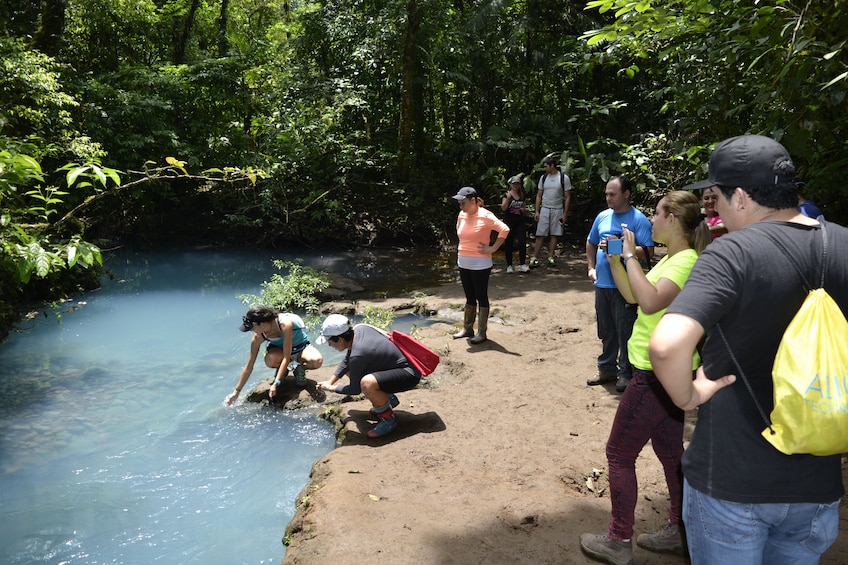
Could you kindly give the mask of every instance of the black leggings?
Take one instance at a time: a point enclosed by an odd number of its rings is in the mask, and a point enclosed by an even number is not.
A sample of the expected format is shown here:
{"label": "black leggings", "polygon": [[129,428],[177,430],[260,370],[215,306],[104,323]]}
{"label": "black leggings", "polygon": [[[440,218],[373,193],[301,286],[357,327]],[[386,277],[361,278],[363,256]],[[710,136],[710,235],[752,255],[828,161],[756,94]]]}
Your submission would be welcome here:
{"label": "black leggings", "polygon": [[513,264],[513,251],[517,243],[519,264],[523,266],[526,262],[526,224],[523,216],[512,216],[508,214],[504,220],[510,229],[503,246],[507,265],[510,266]]}
{"label": "black leggings", "polygon": [[460,278],[466,297],[466,304],[474,306],[479,304],[480,308],[487,308],[490,306],[488,294],[488,284],[490,275],[492,268],[491,267],[481,270],[472,270],[460,268]]}

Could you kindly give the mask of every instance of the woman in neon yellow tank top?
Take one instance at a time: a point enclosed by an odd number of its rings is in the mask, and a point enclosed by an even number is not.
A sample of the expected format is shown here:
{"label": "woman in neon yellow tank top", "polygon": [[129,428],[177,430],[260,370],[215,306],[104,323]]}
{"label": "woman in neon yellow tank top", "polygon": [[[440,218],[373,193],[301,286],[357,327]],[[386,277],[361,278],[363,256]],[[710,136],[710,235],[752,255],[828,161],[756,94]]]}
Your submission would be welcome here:
{"label": "woman in neon yellow tank top", "polygon": [[[666,245],[667,253],[646,275],[635,257],[634,233],[624,228],[622,254],[609,256],[609,262],[618,290],[629,303],[638,303],[638,314],[628,346],[628,354],[634,370],[633,377],[620,400],[606,449],[612,510],[608,533],[603,535],[582,534],[580,538],[581,547],[591,558],[612,563],[632,563],[632,541],[635,509],[638,496],[635,468],[636,458],[649,440],[663,466],[670,497],[669,520],[657,533],[639,535],[637,545],[650,551],[685,554],[681,514],[683,486],[681,459],[683,452],[683,411],[676,407],[654,375],[648,355],[648,345],[651,334],[668,306],[681,290],[700,252],[710,241],[709,228],[701,211],[699,199],[689,191],[673,191],[661,199],[651,220],[653,240]],[[701,362],[696,353],[692,365],[693,372]]]}

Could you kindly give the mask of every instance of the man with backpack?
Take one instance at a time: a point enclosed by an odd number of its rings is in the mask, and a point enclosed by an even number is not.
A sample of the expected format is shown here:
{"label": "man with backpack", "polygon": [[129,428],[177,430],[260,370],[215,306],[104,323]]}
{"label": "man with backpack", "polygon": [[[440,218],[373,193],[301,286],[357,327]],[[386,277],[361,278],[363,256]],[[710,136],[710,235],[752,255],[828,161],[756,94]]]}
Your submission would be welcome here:
{"label": "man with backpack", "polygon": [[555,158],[549,156],[544,159],[543,164],[544,172],[538,183],[538,189],[536,197],[534,218],[537,223],[533,255],[530,261],[530,267],[534,268],[540,266],[538,258],[543,244],[546,237],[550,237],[548,264],[552,266],[555,264],[555,251],[558,239],[563,233],[563,228],[566,223],[571,201],[571,192],[572,186],[569,177],[558,169]]}
{"label": "man with backpack", "polygon": [[[698,408],[698,421],[682,462],[685,481],[683,515],[692,565],[719,563],[816,563],[837,537],[839,527],[838,504],[844,493],[840,455],[816,456],[806,452],[789,455],[778,450],[766,437],[770,432],[765,423],[775,407],[773,365],[781,340],[811,288],[821,282],[844,314],[848,309],[848,263],[837,251],[848,247],[848,229],[831,223],[825,225],[798,212],[795,167],[785,148],[774,140],[759,135],[744,135],[725,140],[715,148],[709,162],[709,179],[684,188],[695,189],[714,187],[718,191],[717,210],[730,232],[706,246],[684,287],[657,326],[650,340],[650,357],[656,375],[676,405],[687,410]],[[697,346],[704,363],[693,378],[690,361]],[[844,397],[846,390],[833,391]]]}

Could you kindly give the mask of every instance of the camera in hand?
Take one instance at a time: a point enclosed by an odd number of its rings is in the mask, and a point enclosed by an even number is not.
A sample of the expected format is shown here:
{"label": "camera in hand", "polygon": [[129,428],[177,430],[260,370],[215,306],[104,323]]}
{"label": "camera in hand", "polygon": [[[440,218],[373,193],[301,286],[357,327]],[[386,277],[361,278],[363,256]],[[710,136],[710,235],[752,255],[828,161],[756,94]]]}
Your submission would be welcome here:
{"label": "camera in hand", "polygon": [[607,253],[610,255],[621,255],[623,248],[623,240],[619,239],[607,239]]}

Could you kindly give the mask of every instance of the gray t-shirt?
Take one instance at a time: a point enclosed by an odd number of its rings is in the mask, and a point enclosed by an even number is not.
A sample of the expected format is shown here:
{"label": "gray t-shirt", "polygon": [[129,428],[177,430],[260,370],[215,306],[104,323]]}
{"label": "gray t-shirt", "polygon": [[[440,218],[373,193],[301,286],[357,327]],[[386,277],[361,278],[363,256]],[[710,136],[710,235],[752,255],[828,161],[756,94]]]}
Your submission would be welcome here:
{"label": "gray t-shirt", "polygon": [[572,189],[570,178],[565,173],[557,172],[558,173],[544,175],[539,179],[538,186],[538,190],[542,191],[542,199],[541,206],[549,208],[563,208],[564,204],[564,192]]}
{"label": "gray t-shirt", "polygon": [[348,373],[350,383],[338,390],[342,394],[352,395],[361,393],[360,381],[366,375],[385,370],[410,367],[409,362],[395,344],[391,342],[387,336],[375,328],[364,324],[354,326],[354,340],[351,348],[334,372],[336,378]]}

